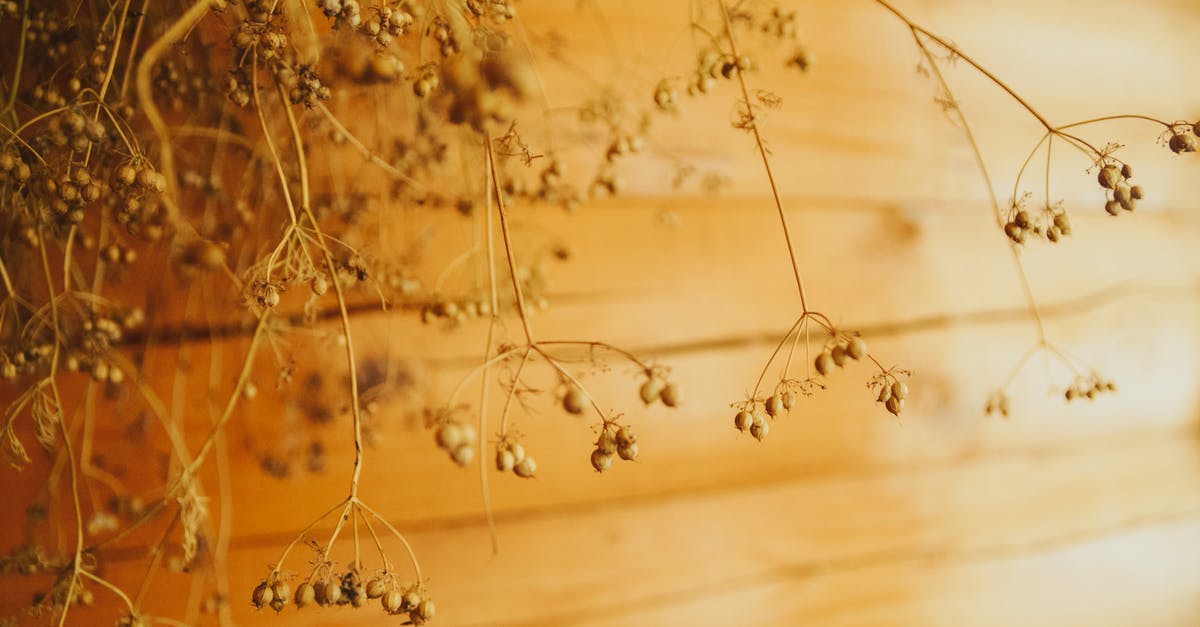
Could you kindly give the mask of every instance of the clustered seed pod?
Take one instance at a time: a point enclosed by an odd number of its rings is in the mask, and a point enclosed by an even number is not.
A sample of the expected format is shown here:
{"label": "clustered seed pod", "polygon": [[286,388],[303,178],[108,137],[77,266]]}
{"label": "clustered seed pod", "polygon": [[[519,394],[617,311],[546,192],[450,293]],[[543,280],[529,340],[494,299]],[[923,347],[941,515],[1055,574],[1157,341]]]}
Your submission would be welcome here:
{"label": "clustered seed pod", "polygon": [[716,85],[716,81],[721,78],[730,79],[736,78],[739,72],[751,70],[754,65],[748,56],[743,55],[736,58],[731,55],[709,48],[702,51],[698,55],[696,67],[687,87],[687,92],[689,96],[709,93]]}
{"label": "clustered seed pod", "polygon": [[452,460],[458,465],[463,466],[470,464],[474,457],[476,434],[474,426],[469,423],[450,419],[439,424],[435,431],[435,440],[438,446],[447,452]]}
{"label": "clustered seed pod", "polygon": [[827,376],[836,368],[842,367],[848,358],[855,360],[860,359],[868,354],[865,341],[856,336],[837,339],[831,349],[828,345],[814,360],[814,367],[820,375]]}
{"label": "clustered seed pod", "polygon": [[1004,226],[1004,233],[1013,243],[1024,244],[1030,236],[1041,237],[1052,243],[1056,243],[1071,235],[1072,230],[1068,215],[1061,202],[1045,206],[1039,211],[1026,210],[1024,206],[1027,196],[1015,201],[1010,209],[1008,219]]}
{"label": "clustered seed pod", "polygon": [[511,471],[519,477],[524,478],[533,478],[536,473],[537,465],[533,457],[526,452],[524,446],[517,442],[504,439],[497,446],[495,462],[497,470],[504,472]]}
{"label": "clustered seed pod", "polygon": [[1105,190],[1106,197],[1105,210],[1110,216],[1118,216],[1122,210],[1133,212],[1136,208],[1136,202],[1144,197],[1144,189],[1139,185],[1132,185],[1129,181],[1132,177],[1132,167],[1128,164],[1122,164],[1119,168],[1116,163],[1106,163],[1101,167],[1097,176],[1099,185]]}
{"label": "clustered seed pod", "polygon": [[455,324],[459,324],[475,318],[491,316],[492,312],[491,304],[485,299],[472,299],[448,300],[435,296],[431,301],[424,304],[421,308],[421,322],[428,324],[436,320],[447,320]]}
{"label": "clustered seed pod", "polygon": [[1098,394],[1116,392],[1117,388],[1115,382],[1103,378],[1095,373],[1085,376],[1080,376],[1065,390],[1064,397],[1068,402],[1083,399],[1091,400]]}
{"label": "clustered seed pod", "polygon": [[655,374],[647,372],[647,377],[639,387],[639,396],[642,402],[647,405],[653,404],[656,400],[661,402],[668,407],[676,408],[682,402],[682,394],[678,387],[675,383],[668,383]]}
{"label": "clustered seed pod", "polygon": [[605,422],[595,444],[595,448],[591,454],[590,461],[595,470],[602,473],[610,469],[616,457],[626,461],[633,461],[637,459],[638,453],[638,446],[636,437],[628,427],[621,426],[611,422]]}
{"label": "clustered seed pod", "polygon": [[898,417],[903,408],[909,392],[907,382],[899,379],[897,375],[889,373],[881,376],[878,380],[881,386],[880,391],[875,401],[882,403],[889,412]]}
{"label": "clustered seed pod", "polygon": [[1193,124],[1193,134],[1189,135],[1185,131],[1177,130],[1173,130],[1172,134],[1168,140],[1168,147],[1174,154],[1193,153],[1197,151],[1197,133],[1195,133],[1196,126]]}

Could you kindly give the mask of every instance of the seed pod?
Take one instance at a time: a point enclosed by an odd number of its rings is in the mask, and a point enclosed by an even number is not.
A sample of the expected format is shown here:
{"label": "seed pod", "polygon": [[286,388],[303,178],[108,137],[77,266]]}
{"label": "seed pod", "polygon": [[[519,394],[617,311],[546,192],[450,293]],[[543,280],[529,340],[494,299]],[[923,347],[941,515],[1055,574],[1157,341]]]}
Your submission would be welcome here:
{"label": "seed pod", "polygon": [[1019,209],[1013,219],[1013,223],[1019,228],[1023,230],[1029,228],[1030,224],[1030,217],[1027,211]]}
{"label": "seed pod", "polygon": [[620,427],[617,432],[615,439],[618,446],[625,446],[636,442],[636,438],[632,431],[625,427]]}
{"label": "seed pod", "polygon": [[639,450],[637,442],[633,442],[622,446],[619,446],[617,452],[621,459],[628,461],[633,461],[637,458]]}
{"label": "seed pod", "polygon": [[339,584],[331,580],[326,579],[317,582],[314,586],[315,599],[318,604],[324,606],[329,606],[336,605],[340,600],[342,596],[342,590]]}
{"label": "seed pod", "polygon": [[834,369],[835,365],[832,357],[829,352],[821,352],[815,360],[815,367],[818,373],[822,375],[826,375]]}
{"label": "seed pod", "polygon": [[440,425],[436,433],[436,439],[438,446],[444,449],[452,451],[464,443],[465,439],[462,427],[459,423],[453,422],[448,422]]}
{"label": "seed pod", "polygon": [[598,437],[596,444],[597,449],[606,453],[612,453],[616,451],[618,444],[615,434],[607,428]]}
{"label": "seed pod", "polygon": [[640,387],[639,392],[642,402],[647,405],[652,404],[655,400],[659,399],[664,386],[662,382],[655,378],[648,378]]}
{"label": "seed pod", "polygon": [[1046,231],[1046,235],[1047,239],[1051,242],[1058,242],[1061,236],[1061,232],[1059,228],[1055,226],[1050,226]]}
{"label": "seed pod", "polygon": [[387,590],[386,585],[382,578],[378,578],[373,578],[367,582],[365,589],[366,596],[371,599],[381,598]]}
{"label": "seed pod", "polygon": [[411,590],[403,594],[402,609],[409,610],[417,608],[422,601],[422,597],[415,591]]}
{"label": "seed pod", "polygon": [[469,443],[464,443],[452,450],[451,458],[457,465],[462,466],[468,465],[473,461],[474,453],[474,447]]}
{"label": "seed pod", "polygon": [[1171,151],[1177,154],[1196,152],[1197,146],[1196,136],[1188,135],[1181,133],[1177,133],[1172,135],[1168,142],[1168,146]]}
{"label": "seed pod", "polygon": [[878,402],[885,402],[892,397],[892,387],[891,383],[885,382],[882,387],[877,398]]}
{"label": "seed pod", "polygon": [[734,425],[737,430],[744,432],[753,424],[753,416],[747,411],[739,411],[735,416]]}
{"label": "seed pod", "polygon": [[1113,216],[1117,216],[1121,209],[1121,205],[1118,201],[1114,200],[1106,201],[1105,208],[1106,212]]}
{"label": "seed pod", "polygon": [[844,348],[840,345],[834,347],[831,353],[831,356],[836,366],[842,367],[847,359],[847,355]]}
{"label": "seed pod", "polygon": [[1113,191],[1114,200],[1120,204],[1122,208],[1130,209],[1131,205],[1132,196],[1130,188],[1124,185],[1120,185]]}
{"label": "seed pod", "polygon": [[778,395],[772,395],[765,400],[764,407],[767,414],[773,417],[777,416],[783,413],[784,409],[784,403],[782,398]]}
{"label": "seed pod", "polygon": [[893,396],[886,401],[885,406],[888,411],[894,415],[898,416],[903,407],[904,400]]}
{"label": "seed pod", "polygon": [[[272,586],[272,591],[274,598],[272,606],[276,611],[280,611],[284,605],[290,601],[291,597],[291,590],[290,585],[286,582],[278,579]],[[276,603],[279,603],[280,607],[275,607]]]}
{"label": "seed pod", "polygon": [[516,475],[522,478],[534,478],[536,471],[536,462],[532,457],[527,455],[513,468]]}
{"label": "seed pod", "polygon": [[902,400],[906,398],[909,390],[907,384],[902,381],[896,381],[892,386],[892,391],[891,395],[896,398]]}
{"label": "seed pod", "polygon": [[1128,179],[1132,178],[1132,169],[1130,165],[1126,163],[1122,165],[1121,174],[1124,179]]}
{"label": "seed pod", "polygon": [[257,585],[253,591],[252,596],[252,603],[256,608],[260,609],[271,602],[274,597],[270,586],[264,581]]}
{"label": "seed pod", "polygon": [[426,599],[421,601],[416,610],[417,614],[424,620],[429,620],[433,618],[436,613],[436,607],[433,601],[428,599]]}
{"label": "seed pod", "polygon": [[1014,242],[1019,244],[1024,242],[1024,231],[1012,221],[1005,224],[1004,230],[1006,235]]}
{"label": "seed pod", "polygon": [[403,603],[403,595],[399,589],[393,589],[386,592],[382,597],[381,604],[385,612],[395,615],[401,611]]}
{"label": "seed pod", "polygon": [[796,394],[790,390],[786,390],[783,394],[781,398],[784,410],[790,410],[796,401]]}
{"label": "seed pod", "polygon": [[299,585],[295,593],[294,602],[297,608],[302,608],[313,603],[315,600],[315,592],[314,587],[310,584],[306,582]]}
{"label": "seed pod", "polygon": [[864,340],[859,337],[854,337],[849,342],[846,349],[846,354],[854,360],[858,360],[867,355],[867,346]]}
{"label": "seed pod", "polygon": [[578,415],[583,412],[587,402],[587,398],[584,392],[576,386],[572,385],[562,399],[562,405],[565,411],[571,414]]}
{"label": "seed pod", "polygon": [[511,451],[506,448],[502,448],[496,451],[496,458],[495,462],[497,470],[504,472],[512,470],[516,463],[515,457]]}
{"label": "seed pod", "polygon": [[1139,185],[1135,185],[1130,188],[1130,194],[1133,200],[1140,200],[1144,198],[1144,189]]}
{"label": "seed pod", "polygon": [[310,288],[313,294],[317,296],[322,296],[328,291],[328,280],[322,275],[315,275],[310,283]]}
{"label": "seed pod", "polygon": [[660,396],[662,401],[666,406],[674,408],[678,406],[681,401],[681,393],[678,387],[675,383],[668,383],[663,389]]}
{"label": "seed pod", "polygon": [[750,433],[756,440],[761,441],[769,434],[769,423],[761,420],[756,420],[750,427]]}
{"label": "seed pod", "polygon": [[1114,165],[1105,165],[1100,170],[1098,176],[1098,181],[1101,187],[1108,189],[1113,189],[1121,179],[1121,171]]}
{"label": "seed pod", "polygon": [[515,464],[519,464],[526,458],[526,452],[522,444],[514,442],[508,445],[508,449],[513,455]]}
{"label": "seed pod", "polygon": [[597,447],[592,451],[590,459],[591,464],[596,471],[602,473],[610,469],[613,463],[614,457],[613,452],[606,452]]}

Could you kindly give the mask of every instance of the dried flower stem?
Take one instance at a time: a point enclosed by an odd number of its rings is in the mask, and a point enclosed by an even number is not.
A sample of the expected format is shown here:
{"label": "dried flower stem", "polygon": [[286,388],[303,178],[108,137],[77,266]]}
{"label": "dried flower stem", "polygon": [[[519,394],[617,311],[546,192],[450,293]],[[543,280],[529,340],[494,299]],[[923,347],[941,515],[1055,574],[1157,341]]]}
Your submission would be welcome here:
{"label": "dried flower stem", "polygon": [[[757,148],[766,172],[783,232],[801,303],[801,314],[808,313],[804,284],[797,260],[791,233],[765,145],[759,130],[756,117],[752,107],[750,94],[742,71],[737,71],[737,79],[742,94],[746,118],[754,136]],[[720,6],[731,53],[735,60],[739,58],[737,44],[726,0],[718,0]]]}

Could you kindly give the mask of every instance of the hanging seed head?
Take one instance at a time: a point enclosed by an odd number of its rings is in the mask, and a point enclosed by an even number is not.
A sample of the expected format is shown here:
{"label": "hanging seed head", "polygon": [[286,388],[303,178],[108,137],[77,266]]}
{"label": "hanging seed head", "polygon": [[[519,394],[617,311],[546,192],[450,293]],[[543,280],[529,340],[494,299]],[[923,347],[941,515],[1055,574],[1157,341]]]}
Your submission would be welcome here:
{"label": "hanging seed head", "polygon": [[668,383],[663,389],[660,395],[662,401],[666,406],[674,408],[678,406],[681,401],[681,393],[678,387],[675,383]]}

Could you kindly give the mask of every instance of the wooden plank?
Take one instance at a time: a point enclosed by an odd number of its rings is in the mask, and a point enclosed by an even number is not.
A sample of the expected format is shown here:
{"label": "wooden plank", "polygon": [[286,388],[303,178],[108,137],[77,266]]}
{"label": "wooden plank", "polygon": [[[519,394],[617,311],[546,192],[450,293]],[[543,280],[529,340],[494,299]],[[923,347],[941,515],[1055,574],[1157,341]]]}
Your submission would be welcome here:
{"label": "wooden plank", "polygon": [[[1137,599],[1157,598],[1168,604],[1162,616],[1180,616],[1195,609],[1183,592],[1196,582],[1188,560],[1200,547],[1194,521],[1175,537],[1178,558],[1165,559],[1160,539],[1147,552],[1105,549],[1059,558],[1054,544],[1127,526],[1131,521],[1195,516],[1200,509],[1200,446],[1194,437],[1168,436],[1068,448],[1037,455],[990,455],[937,467],[760,482],[758,486],[543,513],[502,522],[500,555],[490,555],[482,526],[421,528],[408,534],[429,577],[445,624],[565,624],[586,619],[633,620],[655,625],[705,614],[731,616],[748,608],[746,599],[791,594],[793,602],[764,606],[746,616],[769,622],[795,616],[837,624],[870,624],[892,617],[915,617],[933,607],[965,612],[954,599],[958,592],[984,606],[1082,569],[1110,572],[1119,557],[1134,574],[1161,562],[1181,579],[1168,587],[1137,586],[1137,596],[1107,595],[1092,598],[1090,611],[1130,609]],[[283,538],[236,540],[229,567],[233,589],[245,595],[279,553]],[[296,624],[322,624],[349,616],[345,611],[287,611]],[[256,614],[237,601],[234,607],[240,622],[255,624],[277,619],[271,614]],[[387,618],[371,607],[354,618],[383,623]],[[1045,575],[1027,572],[1043,553],[1048,560]],[[1070,579],[1071,590],[1084,591],[1096,579]],[[999,565],[975,567],[970,563],[994,553]],[[997,574],[995,596],[988,596],[989,567]],[[1037,605],[1016,616],[1039,617]],[[995,606],[999,617],[1012,608]],[[112,577],[127,576],[114,566]],[[293,568],[303,570],[299,555]]]}

